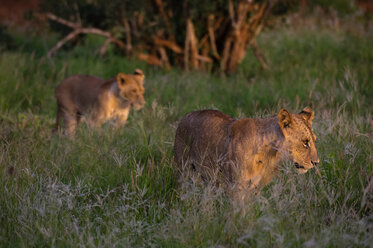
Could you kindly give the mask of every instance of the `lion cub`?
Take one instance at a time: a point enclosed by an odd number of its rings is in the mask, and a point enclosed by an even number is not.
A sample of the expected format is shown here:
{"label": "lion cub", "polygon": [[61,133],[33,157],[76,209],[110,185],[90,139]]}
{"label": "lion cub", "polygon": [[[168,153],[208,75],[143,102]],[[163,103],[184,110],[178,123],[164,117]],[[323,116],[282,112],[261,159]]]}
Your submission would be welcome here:
{"label": "lion cub", "polygon": [[90,126],[100,126],[105,122],[111,120],[117,128],[122,126],[126,123],[131,107],[137,110],[141,109],[145,104],[144,95],[145,90],[143,86],[143,82],[145,77],[143,73],[140,69],[136,69],[133,74],[118,73],[116,78],[105,80],[97,77],[86,75],[73,75],[63,80],[55,89],[55,94],[57,101],[57,112],[56,125],[54,130],[58,130],[61,120],[63,120],[66,133],[70,136],[74,135],[75,129],[83,116]]}
{"label": "lion cub", "polygon": [[205,110],[188,113],[180,122],[176,131],[174,146],[175,161],[178,165],[181,172],[188,168],[199,172],[204,179],[218,176],[226,182],[233,183],[235,189],[248,192],[259,189],[270,181],[277,170],[280,159],[287,157],[292,158],[295,166],[300,173],[304,173],[319,163],[315,142],[316,138],[311,126],[314,114],[310,107],[306,107],[298,114],[290,114],[286,109],[282,109],[277,116],[270,117],[262,119],[258,118],[245,118],[237,120],[221,112],[214,110]]}

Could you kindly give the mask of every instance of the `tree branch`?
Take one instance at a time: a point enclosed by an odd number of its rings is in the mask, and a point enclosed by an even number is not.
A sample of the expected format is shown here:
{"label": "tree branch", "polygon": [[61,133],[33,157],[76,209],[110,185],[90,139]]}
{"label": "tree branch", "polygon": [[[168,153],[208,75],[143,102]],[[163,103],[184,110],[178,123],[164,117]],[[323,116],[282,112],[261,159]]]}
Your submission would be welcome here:
{"label": "tree branch", "polygon": [[183,52],[182,48],[178,46],[175,42],[162,39],[159,38],[155,36],[153,36],[153,40],[155,44],[156,45],[160,46],[164,46],[176,53],[178,54],[182,54]]}
{"label": "tree branch", "polygon": [[104,31],[100,29],[94,28],[84,28],[78,23],[74,23],[66,20],[62,18],[58,17],[51,13],[46,13],[45,16],[49,19],[55,21],[71,28],[74,29],[74,30],[57,43],[53,48],[48,51],[47,56],[49,58],[59,49],[66,43],[75,37],[80,34],[93,34],[102,36],[107,37],[107,39],[103,45],[100,50],[100,54],[103,55],[106,51],[108,44],[111,42],[115,44],[119,47],[123,49],[127,48],[125,44],[122,41],[115,38],[113,36],[110,32]]}
{"label": "tree branch", "polygon": [[60,48],[66,43],[70,40],[77,36],[80,33],[79,30],[75,30],[66,36],[56,44],[53,48],[48,51],[47,56],[49,58]]}
{"label": "tree branch", "polygon": [[161,15],[167,29],[167,30],[169,37],[172,41],[175,41],[175,37],[172,31],[172,27],[167,14],[165,10],[164,9],[164,5],[163,0],[155,0],[155,2]]}
{"label": "tree branch", "polygon": [[253,39],[251,43],[252,49],[253,47],[253,52],[258,61],[260,62],[262,70],[267,70],[268,68],[268,64],[266,59],[260,50],[257,44],[257,43],[256,39]]}
{"label": "tree branch", "polygon": [[215,37],[214,30],[214,22],[215,18],[213,14],[210,14],[208,18],[208,33],[211,47],[213,55],[218,59],[220,58],[220,56],[217,50]]}
{"label": "tree branch", "polygon": [[79,28],[81,27],[80,23],[74,23],[66,20],[62,18],[58,17],[55,15],[49,12],[44,15],[49,19],[64,25],[69,27],[73,29]]}
{"label": "tree branch", "polygon": [[138,53],[137,56],[138,59],[144,61],[149,64],[158,66],[162,66],[162,61],[156,56],[148,54],[140,53]]}

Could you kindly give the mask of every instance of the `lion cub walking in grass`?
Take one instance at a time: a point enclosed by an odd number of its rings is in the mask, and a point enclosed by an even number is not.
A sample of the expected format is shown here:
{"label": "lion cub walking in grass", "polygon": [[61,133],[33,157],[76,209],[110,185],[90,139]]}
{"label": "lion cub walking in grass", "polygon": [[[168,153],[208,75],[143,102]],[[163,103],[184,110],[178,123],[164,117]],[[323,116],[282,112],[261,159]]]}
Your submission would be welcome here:
{"label": "lion cub walking in grass", "polygon": [[306,107],[298,114],[290,114],[286,109],[282,109],[277,116],[262,119],[246,118],[236,120],[221,112],[214,110],[205,110],[188,113],[180,122],[176,131],[174,146],[175,161],[178,165],[181,172],[188,168],[200,173],[203,178],[221,178],[226,182],[233,183],[236,192],[249,192],[254,191],[269,183],[278,168],[278,164],[281,159],[289,156],[300,173],[304,173],[319,163],[315,142],[316,137],[312,129],[312,121],[314,114],[310,107]]}
{"label": "lion cub walking in grass", "polygon": [[66,133],[70,136],[74,135],[75,130],[83,116],[90,126],[100,126],[105,122],[110,120],[113,121],[115,126],[118,127],[125,125],[127,119],[132,106],[136,110],[140,109],[145,105],[144,94],[145,90],[143,86],[143,82],[145,77],[143,73],[140,69],[136,69],[133,74],[118,73],[116,78],[105,80],[97,77],[86,75],[73,75],[63,80],[55,89],[55,94],[57,101],[57,112],[56,125],[54,130],[58,130],[61,120],[63,120]]}

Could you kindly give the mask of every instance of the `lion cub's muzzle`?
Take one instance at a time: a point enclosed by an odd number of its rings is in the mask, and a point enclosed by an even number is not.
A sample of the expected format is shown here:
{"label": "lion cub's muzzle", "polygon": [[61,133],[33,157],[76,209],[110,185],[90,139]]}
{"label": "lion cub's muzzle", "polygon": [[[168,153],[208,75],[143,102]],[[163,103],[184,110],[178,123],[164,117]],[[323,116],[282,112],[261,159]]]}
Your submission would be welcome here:
{"label": "lion cub's muzzle", "polygon": [[135,102],[132,103],[132,107],[136,110],[139,110],[143,108],[146,102],[145,101],[144,99],[143,101]]}
{"label": "lion cub's muzzle", "polygon": [[299,163],[295,162],[295,164],[294,164],[297,169],[304,169],[304,166],[299,165]]}
{"label": "lion cub's muzzle", "polygon": [[297,169],[299,173],[303,174],[307,172],[310,169],[315,167],[317,170],[317,165],[319,164],[319,160],[315,161],[310,160],[312,161],[311,162],[312,166],[306,167],[296,162],[294,164]]}
{"label": "lion cub's muzzle", "polygon": [[312,162],[313,166],[318,166],[319,162],[319,160],[313,161],[311,159],[311,164]]}
{"label": "lion cub's muzzle", "polygon": [[309,170],[307,169],[303,166],[296,162],[294,164],[297,169],[297,171],[301,174],[303,174],[307,172]]}
{"label": "lion cub's muzzle", "polygon": [[297,169],[297,171],[301,174],[303,174],[307,172],[307,171],[313,167],[314,166],[309,167],[305,167],[305,166],[298,164],[300,163],[295,162],[294,164]]}

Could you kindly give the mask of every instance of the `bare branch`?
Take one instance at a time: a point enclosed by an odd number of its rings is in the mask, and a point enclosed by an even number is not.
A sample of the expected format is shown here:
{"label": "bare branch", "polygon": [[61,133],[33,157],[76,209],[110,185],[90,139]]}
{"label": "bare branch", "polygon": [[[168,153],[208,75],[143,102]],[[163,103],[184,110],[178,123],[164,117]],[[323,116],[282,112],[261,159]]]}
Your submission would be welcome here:
{"label": "bare branch", "polygon": [[197,55],[196,59],[197,59],[204,62],[210,63],[214,62],[213,61],[210,57],[201,55]]}
{"label": "bare branch", "polygon": [[102,55],[106,53],[107,48],[108,44],[112,42],[118,46],[123,49],[126,49],[126,46],[122,41],[115,38],[113,36],[110,32],[104,31],[100,29],[94,28],[84,28],[78,23],[73,23],[62,18],[58,17],[51,13],[46,13],[45,16],[51,20],[58,22],[71,28],[74,29],[74,30],[57,43],[53,48],[48,51],[47,56],[48,57],[50,58],[54,53],[66,43],[75,37],[80,34],[94,34],[102,36],[107,37],[107,39],[103,45],[100,50],[100,55]]}
{"label": "bare branch", "polygon": [[77,2],[75,2],[73,6],[74,6],[75,13],[77,21],[81,26],[82,24],[82,23],[80,15],[79,8]]}
{"label": "bare branch", "polygon": [[49,19],[52,20],[69,27],[73,29],[76,29],[81,27],[82,26],[78,23],[74,23],[66,20],[62,18],[58,17],[55,15],[49,12],[44,15]]}
{"label": "bare branch", "polygon": [[169,49],[178,54],[182,54],[183,52],[182,48],[178,46],[175,42],[162,39],[159,38],[155,36],[153,36],[153,40],[156,45],[160,46],[164,46]]}
{"label": "bare branch", "polygon": [[166,51],[164,47],[159,47],[159,49],[158,50],[161,56],[161,60],[164,67],[168,70],[171,68],[168,57]]}
{"label": "bare branch", "polygon": [[126,36],[126,51],[127,53],[131,52],[132,48],[132,46],[131,31],[128,19],[124,19],[124,25]]}
{"label": "bare branch", "polygon": [[213,55],[217,58],[218,58],[219,60],[220,56],[218,52],[216,47],[216,43],[214,31],[214,22],[215,18],[214,15],[210,14],[208,18],[208,32],[210,40],[210,43]]}
{"label": "bare branch", "polygon": [[231,0],[228,1],[228,6],[230,18],[232,23],[232,27],[236,28],[234,27],[236,27],[236,23],[234,13],[234,8],[233,4]]}
{"label": "bare branch", "polygon": [[53,48],[48,51],[47,56],[49,58],[60,48],[67,42],[75,37],[80,33],[79,30],[75,30],[66,36],[56,44]]}
{"label": "bare branch", "polygon": [[198,56],[197,39],[195,35],[194,26],[190,18],[188,18],[187,21],[185,46],[184,55],[184,65],[187,70],[188,70],[189,62],[189,49],[191,54],[190,58],[192,65],[193,68],[196,69],[198,68],[198,60],[197,58]]}
{"label": "bare branch", "polygon": [[109,39],[106,39],[104,43],[101,47],[99,53],[100,57],[103,57],[106,53],[108,45],[112,42],[111,39],[112,38],[107,38]]}
{"label": "bare branch", "polygon": [[264,56],[261,52],[257,44],[256,39],[254,39],[253,41],[252,39],[251,45],[253,49],[253,52],[256,58],[257,58],[261,65],[262,70],[266,70],[268,69],[268,65],[267,61]]}
{"label": "bare branch", "polygon": [[153,55],[141,53],[138,53],[137,56],[138,59],[144,61],[149,64],[158,66],[162,66],[162,61],[157,57]]}
{"label": "bare branch", "polygon": [[89,34],[94,34],[102,36],[109,38],[113,38],[111,33],[95,28],[79,28],[81,29],[76,29],[80,31],[80,33]]}
{"label": "bare branch", "polygon": [[172,31],[172,27],[167,14],[165,10],[164,9],[164,5],[163,0],[155,0],[155,2],[161,15],[164,22],[166,26],[167,30],[169,36],[172,41],[175,41],[175,37]]}

